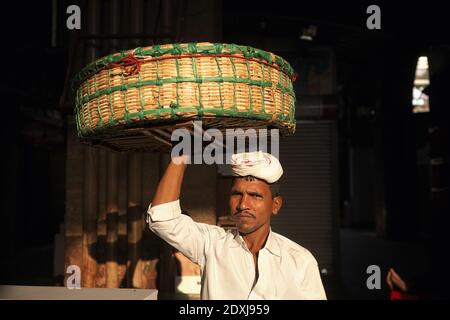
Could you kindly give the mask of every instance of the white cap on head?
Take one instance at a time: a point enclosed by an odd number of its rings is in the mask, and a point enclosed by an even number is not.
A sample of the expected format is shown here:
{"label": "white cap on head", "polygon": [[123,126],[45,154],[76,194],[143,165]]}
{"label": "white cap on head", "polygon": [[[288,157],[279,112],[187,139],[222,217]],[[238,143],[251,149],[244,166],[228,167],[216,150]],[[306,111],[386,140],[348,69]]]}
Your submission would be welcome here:
{"label": "white cap on head", "polygon": [[255,152],[248,152],[233,154],[231,158],[231,169],[234,176],[252,176],[264,180],[270,184],[279,180],[283,173],[282,167],[278,159],[270,154],[260,151]]}

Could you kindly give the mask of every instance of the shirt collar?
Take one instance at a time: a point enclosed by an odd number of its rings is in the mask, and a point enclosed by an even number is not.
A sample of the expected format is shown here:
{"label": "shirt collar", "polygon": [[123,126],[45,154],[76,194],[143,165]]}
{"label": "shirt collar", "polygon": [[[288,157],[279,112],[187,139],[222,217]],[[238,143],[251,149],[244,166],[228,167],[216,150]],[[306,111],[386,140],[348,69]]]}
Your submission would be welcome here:
{"label": "shirt collar", "polygon": [[274,234],[270,228],[268,238],[266,242],[265,247],[266,248],[273,254],[279,257],[281,256],[281,251],[280,246]]}
{"label": "shirt collar", "polygon": [[[262,249],[266,248],[270,253],[279,257],[281,256],[281,252],[279,244],[270,228],[268,237],[264,247]],[[234,240],[231,245],[233,247],[242,247],[246,248],[246,244],[243,238],[239,233],[238,230],[234,230],[235,234],[234,236]]]}

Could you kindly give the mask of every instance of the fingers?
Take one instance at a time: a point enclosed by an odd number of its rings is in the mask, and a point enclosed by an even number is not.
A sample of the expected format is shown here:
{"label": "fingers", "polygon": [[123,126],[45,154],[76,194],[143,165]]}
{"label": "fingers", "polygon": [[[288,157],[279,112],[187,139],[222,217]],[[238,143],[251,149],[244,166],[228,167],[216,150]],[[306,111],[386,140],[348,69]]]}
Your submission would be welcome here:
{"label": "fingers", "polygon": [[400,278],[398,274],[397,274],[393,268],[389,269],[392,271],[393,276],[398,277],[396,278]]}
{"label": "fingers", "polygon": [[397,274],[393,268],[390,268],[387,274],[386,278],[386,282],[390,289],[392,290],[396,287],[403,291],[408,291],[408,288],[405,281]]}
{"label": "fingers", "polygon": [[394,286],[392,282],[392,269],[390,269],[387,274],[386,279],[387,284],[392,291],[394,288]]}
{"label": "fingers", "polygon": [[401,290],[406,291],[407,291],[407,287],[405,282],[393,269],[390,270],[391,274],[391,279],[394,284],[398,286]]}
{"label": "fingers", "polygon": [[177,155],[172,156],[172,162],[177,165],[184,164],[189,164],[191,160],[191,159],[190,155],[186,155],[188,154],[184,155],[176,156]]}

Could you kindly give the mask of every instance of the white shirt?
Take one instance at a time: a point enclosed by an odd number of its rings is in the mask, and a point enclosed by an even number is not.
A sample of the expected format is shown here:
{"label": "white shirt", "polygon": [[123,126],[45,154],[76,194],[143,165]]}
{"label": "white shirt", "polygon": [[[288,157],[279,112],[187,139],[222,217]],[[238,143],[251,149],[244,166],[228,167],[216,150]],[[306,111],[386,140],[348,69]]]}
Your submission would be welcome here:
{"label": "white shirt", "polygon": [[201,274],[201,299],[241,300],[246,299],[327,299],[321,280],[316,260],[308,250],[288,239],[270,230],[265,246],[258,252],[258,266],[259,276],[255,284],[255,266],[252,254],[248,249],[245,242],[237,231],[226,231],[221,227],[207,224],[194,222],[190,217],[181,213],[179,200],[148,208],[147,221],[151,230],[181,252],[192,261],[200,266]]}

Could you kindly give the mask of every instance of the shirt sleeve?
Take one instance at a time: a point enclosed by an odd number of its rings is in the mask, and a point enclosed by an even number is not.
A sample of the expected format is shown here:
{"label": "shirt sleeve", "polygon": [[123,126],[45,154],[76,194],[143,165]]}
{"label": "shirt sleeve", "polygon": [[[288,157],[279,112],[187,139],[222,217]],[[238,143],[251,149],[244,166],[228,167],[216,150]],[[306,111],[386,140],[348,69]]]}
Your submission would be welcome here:
{"label": "shirt sleeve", "polygon": [[209,251],[211,241],[219,227],[201,223],[194,222],[191,217],[182,214],[179,201],[179,199],[174,201],[158,205],[154,207],[150,204],[147,214],[147,220],[150,230],[182,253],[193,262],[198,264],[202,267],[204,265],[206,253]]}
{"label": "shirt sleeve", "polygon": [[325,291],[322,282],[317,262],[314,257],[311,256],[305,263],[302,269],[301,284],[301,289],[302,299],[313,300],[325,300],[327,299]]}

